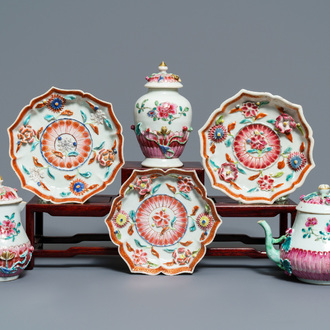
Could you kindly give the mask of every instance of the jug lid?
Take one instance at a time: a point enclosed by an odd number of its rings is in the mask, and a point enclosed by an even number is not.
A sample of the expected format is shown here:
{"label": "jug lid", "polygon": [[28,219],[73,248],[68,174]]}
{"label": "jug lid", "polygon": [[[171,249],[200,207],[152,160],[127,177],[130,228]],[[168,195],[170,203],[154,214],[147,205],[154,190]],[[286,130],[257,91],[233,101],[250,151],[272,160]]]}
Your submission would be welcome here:
{"label": "jug lid", "polygon": [[318,191],[316,192],[311,193],[307,195],[302,195],[300,198],[300,202],[297,207],[296,209],[303,212],[310,213],[326,214],[330,214],[330,186],[327,184],[322,184],[318,187]]}
{"label": "jug lid", "polygon": [[151,88],[180,88],[184,86],[181,84],[181,80],[178,75],[171,73],[167,73],[168,68],[164,61],[158,67],[159,71],[158,73],[154,73],[149,76],[146,77],[147,82],[144,87]]}
{"label": "jug lid", "polygon": [[3,181],[2,177],[0,175],[0,205],[12,204],[21,202],[22,200],[23,199],[19,197],[17,193],[17,189],[8,187],[2,185]]}

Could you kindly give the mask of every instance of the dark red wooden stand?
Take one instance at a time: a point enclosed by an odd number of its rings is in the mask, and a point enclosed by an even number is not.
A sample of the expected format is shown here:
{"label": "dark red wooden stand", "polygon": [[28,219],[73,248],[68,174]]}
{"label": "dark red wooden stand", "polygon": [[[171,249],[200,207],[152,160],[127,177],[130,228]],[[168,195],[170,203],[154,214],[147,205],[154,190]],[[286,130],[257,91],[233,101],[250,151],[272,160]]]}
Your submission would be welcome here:
{"label": "dark red wooden stand", "polygon": [[[44,244],[76,244],[81,242],[94,241],[110,241],[109,234],[86,233],[88,234],[78,234],[69,237],[65,236],[45,236],[43,232],[44,221],[43,214],[48,212],[51,216],[68,217],[91,217],[104,219],[109,212],[111,207],[111,201],[116,196],[102,195],[95,195],[83,204],[58,204],[46,203],[36,196],[32,198],[26,207],[26,232],[30,240],[34,245],[35,249],[32,259],[27,269],[32,269],[34,266],[34,257],[72,257],[79,254],[88,255],[118,255],[117,247],[71,247],[65,250],[48,249],[44,249]],[[283,204],[274,204],[270,205],[260,204],[253,204],[251,205],[241,204],[228,197],[222,196],[213,197],[218,212],[221,217],[254,217],[257,219],[279,216],[279,231],[281,236],[289,226],[289,213],[291,217],[293,223],[296,213],[296,204],[290,199]],[[246,256],[255,258],[266,257],[265,251],[258,251],[255,247],[234,248],[212,247],[213,243],[208,247],[206,255],[211,256]],[[213,242],[241,242],[248,245],[256,245],[260,244],[264,245],[265,240],[264,237],[252,237],[242,234],[217,234]],[[134,169],[142,169],[139,162],[127,162],[122,169],[121,174],[122,182],[126,181]],[[195,170],[200,180],[204,183],[204,170],[200,163],[196,162],[185,162],[184,169]]]}

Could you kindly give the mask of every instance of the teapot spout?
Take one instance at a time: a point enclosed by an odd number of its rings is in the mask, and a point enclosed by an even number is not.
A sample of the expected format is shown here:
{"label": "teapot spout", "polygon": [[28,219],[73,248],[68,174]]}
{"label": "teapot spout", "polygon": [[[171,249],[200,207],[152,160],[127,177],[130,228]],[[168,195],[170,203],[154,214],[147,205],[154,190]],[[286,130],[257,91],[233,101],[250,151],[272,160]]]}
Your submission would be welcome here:
{"label": "teapot spout", "polygon": [[267,256],[274,262],[282,269],[283,269],[282,262],[281,264],[280,257],[280,251],[276,249],[275,250],[274,243],[279,243],[285,239],[285,235],[281,237],[278,239],[274,239],[272,236],[272,232],[270,227],[266,221],[262,220],[257,222],[259,223],[257,224],[261,225],[265,232],[265,244]]}
{"label": "teapot spout", "polygon": [[27,203],[24,201],[23,201],[19,204],[19,208],[20,212],[23,211],[23,210],[25,207]]}

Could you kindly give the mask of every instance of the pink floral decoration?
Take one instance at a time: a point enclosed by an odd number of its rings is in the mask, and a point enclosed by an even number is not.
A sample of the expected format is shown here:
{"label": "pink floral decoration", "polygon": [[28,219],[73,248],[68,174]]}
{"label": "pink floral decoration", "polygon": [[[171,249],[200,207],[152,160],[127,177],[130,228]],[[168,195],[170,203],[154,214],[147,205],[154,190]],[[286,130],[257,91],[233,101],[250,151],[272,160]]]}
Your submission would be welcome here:
{"label": "pink floral decoration", "polygon": [[262,150],[266,147],[267,143],[267,142],[263,135],[257,134],[259,135],[255,134],[251,139],[250,145],[252,149],[261,150]]}
{"label": "pink floral decoration", "polygon": [[247,103],[243,103],[242,108],[241,107],[243,113],[245,117],[253,117],[257,115],[258,111],[258,107],[255,103],[251,102],[245,102]]}
{"label": "pink floral decoration", "polygon": [[189,264],[190,261],[192,257],[192,254],[190,250],[183,247],[181,247],[176,250],[176,251],[173,252],[172,256],[175,263],[182,266],[188,264]]}
{"label": "pink floral decoration", "polygon": [[179,177],[178,184],[179,191],[183,192],[188,193],[193,189],[194,185],[190,177]]}
{"label": "pink floral decoration", "polygon": [[259,185],[261,190],[265,191],[269,191],[273,189],[273,185],[274,181],[270,175],[265,175],[259,179],[258,182]]}
{"label": "pink floral decoration", "polygon": [[3,236],[8,237],[16,233],[14,229],[15,229],[16,225],[14,221],[8,220],[4,220],[0,226],[0,235],[5,235]]}
{"label": "pink floral decoration", "polygon": [[292,235],[293,231],[293,229],[292,228],[288,228],[285,232],[286,235]]}
{"label": "pink floral decoration", "polygon": [[144,177],[138,177],[133,184],[133,188],[142,196],[148,194],[151,190],[152,189],[151,186],[152,182],[151,179],[146,176],[142,176]]}
{"label": "pink floral decoration", "polygon": [[238,175],[238,171],[236,167],[233,163],[223,163],[219,169],[218,172],[220,179],[226,182],[228,182],[235,181]]}
{"label": "pink floral decoration", "polygon": [[294,127],[295,129],[297,125],[291,116],[284,113],[283,114],[279,116],[276,118],[275,127],[282,133],[283,133],[287,134],[291,132]]}
{"label": "pink floral decoration", "polygon": [[167,214],[165,210],[161,210],[155,214],[152,218],[156,225],[156,227],[160,227],[164,228],[168,226],[170,221],[170,217],[169,214]]}
{"label": "pink floral decoration", "polygon": [[134,265],[143,265],[147,263],[147,253],[142,250],[144,249],[136,249],[133,253],[132,257]]}
{"label": "pink floral decoration", "polygon": [[19,133],[17,135],[18,138],[21,143],[25,144],[29,143],[29,144],[33,143],[36,132],[30,125],[26,125],[28,126],[23,126],[19,129]]}
{"label": "pink floral decoration", "polygon": [[326,232],[329,233],[330,233],[330,223],[326,228]]}
{"label": "pink floral decoration", "polygon": [[307,220],[305,224],[307,228],[308,227],[313,226],[317,224],[318,222],[316,218],[314,216],[313,218],[309,217],[308,219],[307,217]]}
{"label": "pink floral decoration", "polygon": [[177,105],[172,103],[166,102],[159,104],[158,108],[157,106],[158,117],[161,118],[167,118],[170,116],[168,115],[173,115],[177,113]]}

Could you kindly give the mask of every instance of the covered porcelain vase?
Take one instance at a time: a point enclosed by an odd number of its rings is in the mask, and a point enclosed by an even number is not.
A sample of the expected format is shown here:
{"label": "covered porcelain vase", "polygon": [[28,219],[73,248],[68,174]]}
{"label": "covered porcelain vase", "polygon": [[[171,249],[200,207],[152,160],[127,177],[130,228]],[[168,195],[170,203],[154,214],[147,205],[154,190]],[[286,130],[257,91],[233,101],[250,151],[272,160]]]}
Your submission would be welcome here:
{"label": "covered porcelain vase", "polygon": [[177,92],[182,86],[180,78],[176,75],[171,73],[167,73],[168,68],[163,61],[158,68],[159,72],[146,77],[147,82],[144,86],[148,88],[148,92],[137,100],[134,111],[134,124],[132,127],[136,134],[137,139],[143,153],[146,158],[141,164],[146,167],[156,167],[167,168],[184,166],[179,158],[183,151],[192,130],[191,126],[192,114],[191,106],[188,100]]}
{"label": "covered porcelain vase", "polygon": [[2,185],[3,180],[0,176],[0,281],[8,281],[17,279],[18,277],[27,266],[31,259],[33,250],[30,242],[21,223],[20,213],[25,207],[25,203],[17,194],[16,189],[8,187]]}
{"label": "covered porcelain vase", "polygon": [[[297,207],[297,215],[292,228],[287,229],[286,234],[278,239],[272,237],[269,225],[264,220],[258,222],[264,228],[266,235],[266,250],[268,257],[272,260],[289,275],[293,274],[302,281],[317,284],[330,284],[330,186],[326,184],[319,185],[319,190],[310,194],[301,196],[300,201]],[[272,244],[282,243],[280,250],[276,250]]]}

